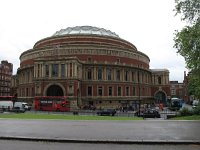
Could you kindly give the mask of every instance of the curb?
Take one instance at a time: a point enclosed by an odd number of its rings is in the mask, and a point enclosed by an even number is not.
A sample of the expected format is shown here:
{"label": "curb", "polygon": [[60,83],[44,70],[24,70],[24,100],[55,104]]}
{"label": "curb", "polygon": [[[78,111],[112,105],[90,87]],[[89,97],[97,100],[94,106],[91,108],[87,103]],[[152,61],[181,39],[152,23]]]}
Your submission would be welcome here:
{"label": "curb", "polygon": [[88,139],[75,139],[57,138],[45,138],[39,137],[41,138],[35,137],[30,137],[6,136],[2,136],[1,138],[0,136],[0,140],[10,140],[25,141],[42,142],[49,142],[66,143],[82,143],[99,144],[154,144],[159,145],[163,144],[174,145],[182,145],[193,144],[200,145],[200,140],[165,140],[106,140]]}

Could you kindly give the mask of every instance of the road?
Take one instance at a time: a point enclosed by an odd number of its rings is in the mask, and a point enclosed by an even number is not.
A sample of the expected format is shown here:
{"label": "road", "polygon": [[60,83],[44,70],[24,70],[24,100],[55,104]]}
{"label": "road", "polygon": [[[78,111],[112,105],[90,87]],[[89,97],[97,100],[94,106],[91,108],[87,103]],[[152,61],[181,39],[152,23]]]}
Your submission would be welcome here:
{"label": "road", "polygon": [[92,141],[127,141],[131,142],[137,141],[142,142],[147,141],[172,142],[176,141],[181,142],[192,141],[196,141],[200,142],[200,131],[199,129],[200,125],[200,121],[179,121],[157,120],[129,121],[77,121],[55,120],[31,120],[9,119],[0,119],[0,137],[13,137],[28,138],[51,139],[55,139],[59,140],[63,139],[66,140],[71,139],[69,140]]}
{"label": "road", "polygon": [[62,150],[69,149],[69,150],[73,149],[78,150],[162,150],[198,150],[200,149],[200,145],[193,145],[195,144],[189,145],[148,145],[128,144],[93,144],[73,143],[59,143],[39,142],[34,142],[16,141],[4,140],[0,140],[0,145],[2,150],[28,150],[26,149],[33,150]]}

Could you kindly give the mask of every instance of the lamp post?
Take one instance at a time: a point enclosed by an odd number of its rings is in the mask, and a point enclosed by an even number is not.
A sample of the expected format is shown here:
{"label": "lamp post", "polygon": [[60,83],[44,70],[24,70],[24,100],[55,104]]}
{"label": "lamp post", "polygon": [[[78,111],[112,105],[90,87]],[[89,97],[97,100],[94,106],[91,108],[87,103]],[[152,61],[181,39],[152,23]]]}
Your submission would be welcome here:
{"label": "lamp post", "polygon": [[139,109],[138,115],[140,116],[140,108],[141,104],[140,99],[140,81],[139,70],[138,72],[138,84],[139,90],[138,90],[139,92],[138,95],[139,93],[138,97],[139,95],[138,99]]}
{"label": "lamp post", "polygon": [[77,89],[77,107],[80,108],[79,99],[79,89]]}

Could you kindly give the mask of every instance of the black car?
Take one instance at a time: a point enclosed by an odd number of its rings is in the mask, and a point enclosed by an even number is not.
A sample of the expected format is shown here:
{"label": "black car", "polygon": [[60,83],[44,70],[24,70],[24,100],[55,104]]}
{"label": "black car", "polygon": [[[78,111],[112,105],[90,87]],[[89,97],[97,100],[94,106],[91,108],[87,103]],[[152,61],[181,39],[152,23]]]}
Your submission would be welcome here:
{"label": "black car", "polygon": [[146,109],[148,110],[144,111],[143,116],[143,118],[160,118],[160,113],[155,109]]}
{"label": "black car", "polygon": [[97,115],[104,116],[114,116],[116,114],[116,110],[114,109],[104,109],[99,111],[98,110]]}

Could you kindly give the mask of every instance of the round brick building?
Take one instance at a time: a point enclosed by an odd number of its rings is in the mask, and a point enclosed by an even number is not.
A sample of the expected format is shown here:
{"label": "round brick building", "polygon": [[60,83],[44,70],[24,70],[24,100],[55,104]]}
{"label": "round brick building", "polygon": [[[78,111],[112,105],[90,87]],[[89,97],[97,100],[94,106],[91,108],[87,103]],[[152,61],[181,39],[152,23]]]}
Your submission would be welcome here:
{"label": "round brick building", "polygon": [[[162,73],[154,78],[158,78],[154,81],[151,80],[155,71],[150,70],[149,65],[150,60],[147,55],[137,50],[137,48],[131,43],[121,38],[113,32],[100,28],[88,26],[78,26],[76,27],[71,27],[58,31],[50,37],[41,40],[36,43],[33,48],[22,53],[20,57],[20,67],[17,73],[17,77],[19,81],[18,88],[18,98],[29,100],[33,100],[34,96],[69,96],[71,108],[90,107],[103,108],[107,107],[111,108],[126,107],[134,107],[138,101],[142,101],[146,103],[151,102],[152,99],[155,98],[157,93],[166,99],[169,94],[157,85],[157,90],[155,84],[168,85],[169,79],[169,70],[162,70]],[[152,94],[152,84],[154,84],[154,91]]]}

